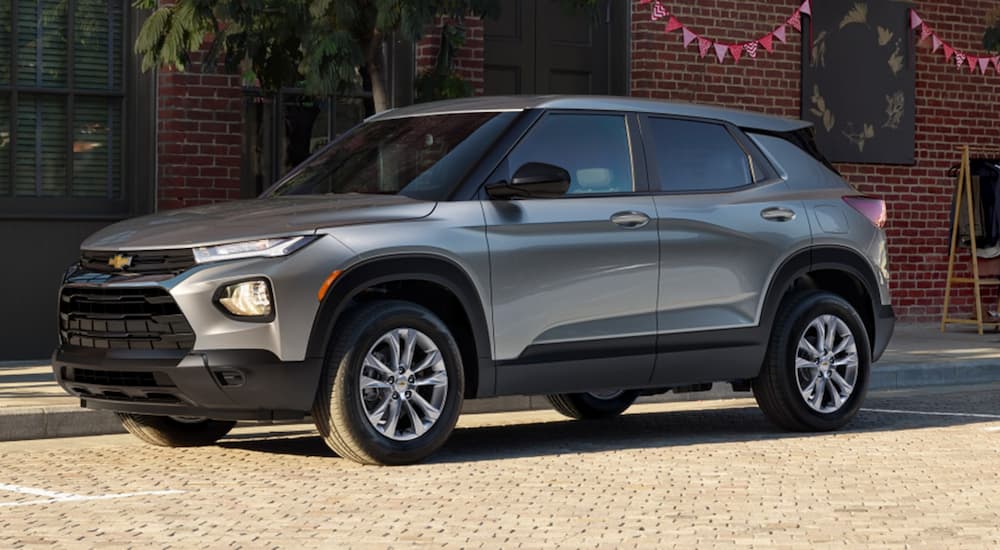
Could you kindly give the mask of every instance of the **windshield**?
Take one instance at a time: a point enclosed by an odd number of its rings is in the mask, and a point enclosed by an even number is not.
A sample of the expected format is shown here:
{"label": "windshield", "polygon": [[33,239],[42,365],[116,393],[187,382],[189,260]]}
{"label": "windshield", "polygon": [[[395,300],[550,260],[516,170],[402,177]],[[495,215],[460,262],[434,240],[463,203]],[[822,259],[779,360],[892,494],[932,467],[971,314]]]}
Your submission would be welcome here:
{"label": "windshield", "polygon": [[370,194],[399,194],[423,200],[443,200],[460,181],[515,117],[516,113],[479,112],[390,119],[366,123],[355,128],[312,157],[266,192],[263,196],[314,195],[351,193]]}

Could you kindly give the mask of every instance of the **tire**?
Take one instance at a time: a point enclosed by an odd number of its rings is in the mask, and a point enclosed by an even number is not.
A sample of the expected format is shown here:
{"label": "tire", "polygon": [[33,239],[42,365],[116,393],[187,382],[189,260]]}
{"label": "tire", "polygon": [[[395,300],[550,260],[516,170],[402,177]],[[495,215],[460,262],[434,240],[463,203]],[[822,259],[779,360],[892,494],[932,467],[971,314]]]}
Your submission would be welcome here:
{"label": "tire", "polygon": [[194,421],[180,420],[167,416],[158,416],[124,413],[116,413],[127,431],[141,440],[148,444],[164,447],[191,447],[212,445],[229,433],[237,422],[231,421],[211,420],[207,419]]}
{"label": "tire", "polygon": [[[464,391],[464,372],[458,347],[447,326],[429,310],[416,304],[402,301],[380,301],[358,307],[336,330],[335,340],[330,347],[313,410],[316,426],[328,446],[341,457],[363,464],[400,465],[418,462],[435,452],[450,436],[461,410]],[[392,366],[393,354],[402,358],[403,376]],[[405,358],[408,341],[413,352],[409,362]],[[393,352],[393,339],[399,347]],[[432,349],[439,355],[435,359]]]}
{"label": "tire", "polygon": [[[767,354],[759,377],[753,381],[752,388],[756,401],[767,418],[784,429],[803,432],[836,430],[851,421],[861,406],[867,391],[871,366],[871,350],[868,334],[859,315],[847,301],[835,294],[819,291],[806,291],[790,296],[781,306],[770,338]],[[828,340],[820,342],[820,337],[831,334],[834,341],[831,349]]]}
{"label": "tire", "polygon": [[608,396],[592,393],[555,394],[545,396],[552,407],[558,412],[570,418],[581,420],[608,418],[619,415],[629,408],[638,397],[638,391],[620,391]]}

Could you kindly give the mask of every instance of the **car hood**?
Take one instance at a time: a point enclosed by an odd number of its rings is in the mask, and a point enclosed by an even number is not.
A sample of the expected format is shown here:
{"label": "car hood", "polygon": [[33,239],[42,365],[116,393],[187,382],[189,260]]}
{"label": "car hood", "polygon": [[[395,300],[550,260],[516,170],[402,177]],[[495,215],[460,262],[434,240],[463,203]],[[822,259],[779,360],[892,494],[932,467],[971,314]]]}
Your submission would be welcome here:
{"label": "car hood", "polygon": [[229,202],[169,211],[127,220],[102,229],[84,241],[80,248],[87,250],[136,250],[192,247],[308,232],[321,228],[358,224],[387,222],[427,217],[434,209],[436,202],[421,201],[398,195],[351,195],[280,197]]}

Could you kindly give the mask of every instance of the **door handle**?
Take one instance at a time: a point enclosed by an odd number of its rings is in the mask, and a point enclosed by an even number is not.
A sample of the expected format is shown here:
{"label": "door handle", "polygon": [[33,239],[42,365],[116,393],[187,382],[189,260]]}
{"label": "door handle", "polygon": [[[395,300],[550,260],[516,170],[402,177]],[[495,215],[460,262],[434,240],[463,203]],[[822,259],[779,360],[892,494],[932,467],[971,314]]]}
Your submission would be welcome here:
{"label": "door handle", "polygon": [[650,220],[649,216],[641,212],[631,211],[626,211],[613,214],[610,219],[613,223],[622,227],[630,229],[637,229],[646,226]]}
{"label": "door handle", "polygon": [[782,222],[786,222],[794,220],[796,217],[796,213],[792,210],[781,207],[772,207],[762,210],[760,214],[762,218],[769,221]]}

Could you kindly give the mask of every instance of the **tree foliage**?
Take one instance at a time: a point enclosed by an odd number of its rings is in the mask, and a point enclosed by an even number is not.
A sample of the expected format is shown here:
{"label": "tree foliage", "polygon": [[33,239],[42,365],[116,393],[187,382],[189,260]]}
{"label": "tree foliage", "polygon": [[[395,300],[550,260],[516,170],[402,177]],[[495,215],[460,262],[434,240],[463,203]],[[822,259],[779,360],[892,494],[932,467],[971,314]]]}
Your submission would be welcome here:
{"label": "tree foliage", "polygon": [[267,92],[274,92],[283,87],[303,87],[308,95],[325,96],[355,88],[362,78],[370,79],[376,110],[381,111],[388,105],[384,84],[381,50],[385,39],[395,34],[415,41],[438,14],[456,18],[468,15],[489,17],[499,12],[499,0],[177,0],[175,4],[159,5],[157,0],[136,0],[136,6],[154,10],[139,32],[135,48],[142,57],[144,71],[159,66],[175,67],[182,71],[190,66],[195,55],[207,44],[201,63],[203,69],[211,70],[221,63],[228,71],[241,73],[246,81],[258,83]]}
{"label": "tree foliage", "polygon": [[983,44],[989,50],[996,53],[1000,53],[1000,5],[989,12],[987,19],[987,28],[984,33]]}

